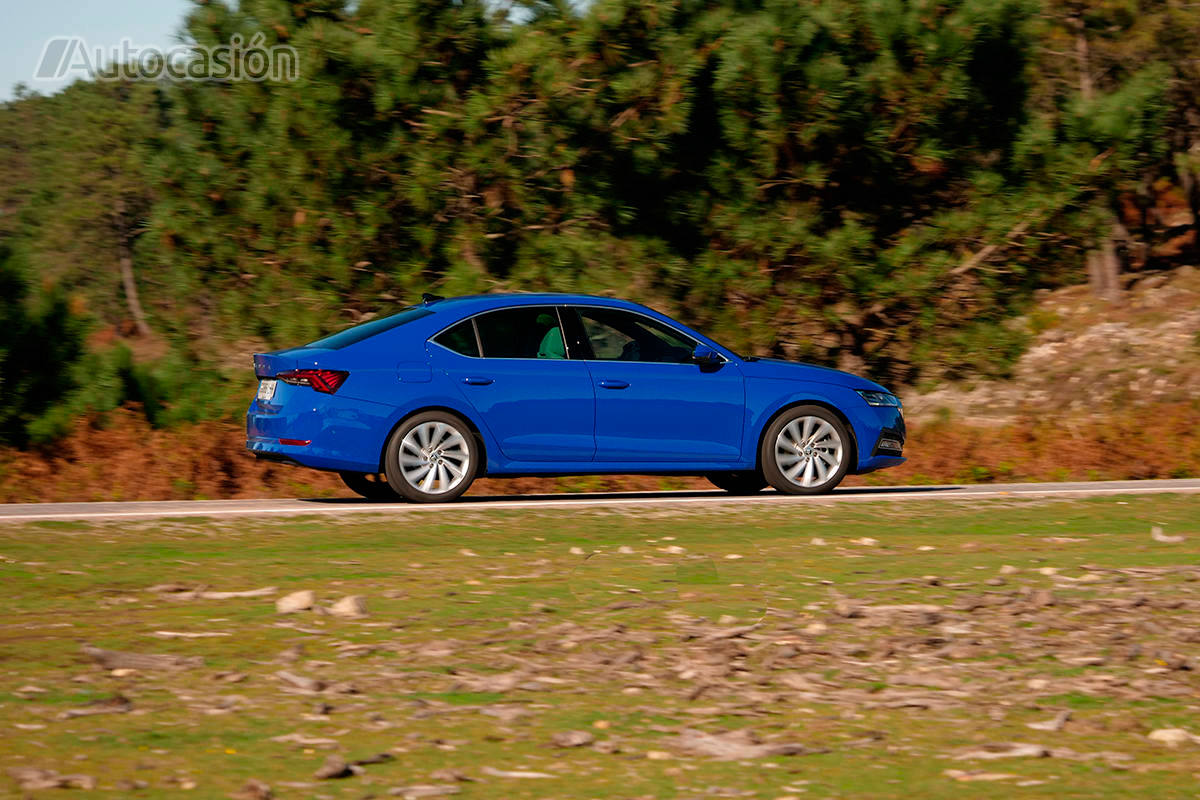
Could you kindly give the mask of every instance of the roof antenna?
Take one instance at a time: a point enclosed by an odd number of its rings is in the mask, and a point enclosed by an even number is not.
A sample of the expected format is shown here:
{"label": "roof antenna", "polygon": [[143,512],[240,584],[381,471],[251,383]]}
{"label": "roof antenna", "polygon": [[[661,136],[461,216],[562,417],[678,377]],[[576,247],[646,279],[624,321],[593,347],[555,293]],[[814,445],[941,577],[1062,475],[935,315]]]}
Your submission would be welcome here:
{"label": "roof antenna", "polygon": [[428,305],[435,302],[446,299],[442,296],[429,293],[423,293],[421,299],[423,305]]}

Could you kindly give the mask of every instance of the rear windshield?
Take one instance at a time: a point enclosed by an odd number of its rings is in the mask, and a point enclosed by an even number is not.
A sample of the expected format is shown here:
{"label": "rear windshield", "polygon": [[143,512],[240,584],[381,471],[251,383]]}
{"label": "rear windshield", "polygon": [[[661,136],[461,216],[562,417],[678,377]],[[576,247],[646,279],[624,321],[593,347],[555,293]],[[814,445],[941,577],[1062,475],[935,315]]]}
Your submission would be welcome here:
{"label": "rear windshield", "polygon": [[432,311],[424,307],[414,306],[405,309],[398,313],[387,317],[377,319],[352,327],[305,345],[306,348],[340,349],[405,324],[432,315]]}

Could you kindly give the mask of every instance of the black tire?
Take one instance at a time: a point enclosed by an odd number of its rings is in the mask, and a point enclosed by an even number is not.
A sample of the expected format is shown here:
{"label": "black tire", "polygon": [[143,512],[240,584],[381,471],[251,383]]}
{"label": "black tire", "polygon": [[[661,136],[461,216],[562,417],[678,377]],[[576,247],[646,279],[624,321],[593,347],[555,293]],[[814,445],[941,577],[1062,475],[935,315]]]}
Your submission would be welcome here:
{"label": "black tire", "polygon": [[[798,495],[822,494],[832,491],[845,477],[854,458],[854,440],[843,422],[831,411],[821,406],[805,405],[788,409],[782,413],[768,426],[760,447],[760,462],[765,479],[780,492]],[[816,420],[827,425],[828,429],[815,422],[810,429],[821,433],[826,438],[820,439],[816,433],[807,439],[803,434],[807,420]],[[836,467],[829,462],[834,455],[831,436],[825,430],[831,430],[837,437]],[[786,428],[789,432],[781,443],[781,435]],[[784,472],[799,470],[790,477]]]}
{"label": "black tire", "polygon": [[749,495],[758,493],[768,485],[766,479],[758,471],[738,471],[734,472],[718,472],[710,473],[705,476],[708,481],[718,488],[734,495]]}
{"label": "black tire", "polygon": [[367,499],[382,502],[399,500],[399,497],[382,474],[347,472],[340,472],[339,474],[346,486],[359,495]]}
{"label": "black tire", "polygon": [[[391,435],[385,452],[384,471],[389,485],[402,498],[415,502],[434,503],[454,500],[466,492],[481,469],[482,450],[469,424],[459,416],[446,411],[430,411],[417,414],[404,421]],[[426,491],[413,483],[408,476],[415,475],[426,476],[442,467],[449,488],[440,489],[440,480],[434,480],[429,484],[433,491]],[[411,446],[420,443],[420,434],[423,430],[433,436],[439,429],[446,438],[428,455],[422,448],[418,453]],[[425,459],[415,466],[405,467],[401,462],[402,449],[406,459]],[[415,438],[406,447],[405,442],[411,432]],[[455,470],[456,466],[463,471],[460,476]],[[430,467],[422,472],[422,464]]]}

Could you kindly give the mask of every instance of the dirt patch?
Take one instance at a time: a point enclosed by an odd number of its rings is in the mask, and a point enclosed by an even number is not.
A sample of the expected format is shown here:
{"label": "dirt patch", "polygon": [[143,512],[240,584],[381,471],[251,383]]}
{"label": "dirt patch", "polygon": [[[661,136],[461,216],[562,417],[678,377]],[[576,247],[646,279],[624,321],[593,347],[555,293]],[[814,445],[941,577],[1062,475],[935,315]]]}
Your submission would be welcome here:
{"label": "dirt patch", "polygon": [[1030,347],[1017,362],[1011,380],[966,382],[941,386],[926,392],[902,392],[911,421],[932,421],[949,413],[956,419],[971,425],[1003,425],[1027,417],[1105,417],[1111,412],[1190,402],[1200,394],[1200,270],[1186,265],[1169,273],[1153,273],[1135,278],[1119,304],[1097,299],[1084,285],[1044,293],[1029,314],[1013,323],[1026,329],[1034,337]]}

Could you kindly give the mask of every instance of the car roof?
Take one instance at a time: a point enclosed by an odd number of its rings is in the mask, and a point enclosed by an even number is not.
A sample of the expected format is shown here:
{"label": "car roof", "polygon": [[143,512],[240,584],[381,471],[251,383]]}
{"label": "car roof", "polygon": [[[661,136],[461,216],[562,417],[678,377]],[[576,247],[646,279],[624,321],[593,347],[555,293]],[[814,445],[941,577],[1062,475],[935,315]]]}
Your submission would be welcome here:
{"label": "car roof", "polygon": [[469,295],[432,300],[421,305],[436,313],[445,310],[470,313],[477,311],[520,305],[558,304],[578,303],[588,305],[602,305],[640,310],[646,307],[632,302],[616,298],[585,294],[505,292],[485,294]]}

